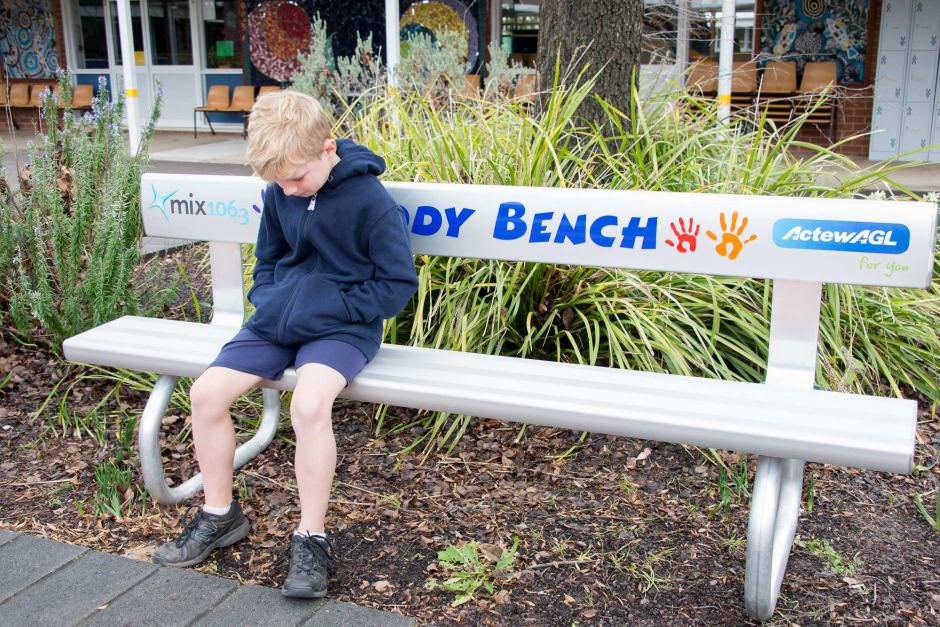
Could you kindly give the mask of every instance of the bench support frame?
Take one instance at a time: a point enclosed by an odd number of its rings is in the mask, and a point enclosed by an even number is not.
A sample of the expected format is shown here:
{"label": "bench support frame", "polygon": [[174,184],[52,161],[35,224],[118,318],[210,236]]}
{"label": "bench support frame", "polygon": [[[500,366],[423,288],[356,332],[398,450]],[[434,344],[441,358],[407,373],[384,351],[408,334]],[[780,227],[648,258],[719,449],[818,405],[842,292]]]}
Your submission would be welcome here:
{"label": "bench support frame", "polygon": [[[752,493],[749,521],[745,576],[745,610],[752,619],[765,620],[771,617],[774,611],[797,527],[802,495],[804,461],[759,456]],[[777,280],[774,284],[766,384],[797,388],[810,388],[814,387],[822,284]]]}
{"label": "bench support frame", "polygon": [[[160,433],[163,416],[175,388],[178,377],[167,375],[161,375],[152,389],[140,421],[138,433],[142,476],[148,492],[158,502],[164,504],[176,504],[192,496],[203,487],[202,475],[198,473],[177,487],[168,487],[163,467],[160,443]],[[241,326],[244,318],[244,296],[242,274],[241,245],[236,243],[222,243],[212,242],[210,246],[210,254],[213,312],[212,325],[230,328],[233,336]],[[238,447],[235,452],[233,469],[237,469],[258,455],[273,441],[279,425],[280,407],[280,393],[277,389],[263,388],[263,409],[262,418],[255,436]]]}
{"label": "bench support frame", "polygon": [[[745,606],[748,616],[764,621],[773,614],[797,526],[801,502],[804,461],[761,456],[758,460],[750,507],[745,575]],[[775,280],[773,288],[768,364],[766,384],[803,389],[814,387],[821,290],[821,283]],[[161,375],[152,390],[140,422],[139,432],[141,467],[145,484],[152,497],[160,503],[175,504],[190,497],[202,488],[202,477],[198,474],[176,487],[167,486],[159,447],[161,421],[177,382],[177,376]],[[213,301],[213,324],[232,329],[233,336],[244,319],[244,304],[240,245],[231,243],[210,243]],[[278,390],[263,387],[264,406],[262,419],[255,437],[237,448],[233,468],[239,468],[264,450],[276,435],[279,422],[280,394]]]}

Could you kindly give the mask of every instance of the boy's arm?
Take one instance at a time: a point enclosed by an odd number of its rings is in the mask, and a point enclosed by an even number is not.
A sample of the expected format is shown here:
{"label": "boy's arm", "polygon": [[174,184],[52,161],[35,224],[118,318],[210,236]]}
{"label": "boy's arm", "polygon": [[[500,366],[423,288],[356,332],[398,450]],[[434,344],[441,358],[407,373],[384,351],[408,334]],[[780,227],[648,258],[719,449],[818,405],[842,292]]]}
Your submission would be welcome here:
{"label": "boy's arm", "polygon": [[274,283],[273,273],[276,262],[289,251],[289,245],[284,237],[274,206],[275,192],[269,187],[264,194],[263,209],[255,251],[256,260],[253,273],[253,287]]}
{"label": "boy's arm", "polygon": [[418,283],[410,241],[401,211],[397,207],[386,213],[376,221],[369,233],[369,255],[376,267],[375,277],[340,293],[349,314],[350,321],[355,323],[372,321],[377,318],[387,319],[395,316],[402,310],[416,290]]}

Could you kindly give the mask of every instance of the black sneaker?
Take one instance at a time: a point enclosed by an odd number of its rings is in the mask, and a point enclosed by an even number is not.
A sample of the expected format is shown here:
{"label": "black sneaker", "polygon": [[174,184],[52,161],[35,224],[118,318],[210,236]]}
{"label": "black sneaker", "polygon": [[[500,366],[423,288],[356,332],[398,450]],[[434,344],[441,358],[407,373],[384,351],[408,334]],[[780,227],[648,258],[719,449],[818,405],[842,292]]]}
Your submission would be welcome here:
{"label": "black sneaker", "polygon": [[[223,515],[214,515],[206,512],[199,506],[194,514],[191,507],[180,521],[184,523],[184,530],[178,538],[159,547],[152,558],[154,562],[161,565],[184,567],[196,564],[204,560],[214,548],[232,545],[246,537],[250,526],[249,522],[242,512],[237,500],[233,500],[229,512]],[[189,520],[184,520],[187,514]]]}
{"label": "black sneaker", "polygon": [[287,597],[306,598],[321,598],[326,595],[328,578],[334,573],[335,565],[332,546],[329,541],[324,537],[314,535],[308,536],[301,536],[294,534],[291,543],[290,569],[282,589],[282,594]]}

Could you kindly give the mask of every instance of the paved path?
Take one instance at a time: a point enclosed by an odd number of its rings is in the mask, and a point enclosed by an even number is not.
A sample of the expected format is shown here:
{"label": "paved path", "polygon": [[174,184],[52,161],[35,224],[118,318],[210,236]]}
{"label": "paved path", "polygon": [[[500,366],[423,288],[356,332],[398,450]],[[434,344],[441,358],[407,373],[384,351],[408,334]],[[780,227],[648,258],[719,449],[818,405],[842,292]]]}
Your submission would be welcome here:
{"label": "paved path", "polygon": [[120,626],[143,625],[189,625],[230,627],[246,625],[284,626],[401,627],[414,625],[413,619],[333,600],[310,601],[287,599],[277,590],[261,586],[247,585],[185,569],[168,568],[63,543],[0,529],[0,625],[30,626],[69,625]]}

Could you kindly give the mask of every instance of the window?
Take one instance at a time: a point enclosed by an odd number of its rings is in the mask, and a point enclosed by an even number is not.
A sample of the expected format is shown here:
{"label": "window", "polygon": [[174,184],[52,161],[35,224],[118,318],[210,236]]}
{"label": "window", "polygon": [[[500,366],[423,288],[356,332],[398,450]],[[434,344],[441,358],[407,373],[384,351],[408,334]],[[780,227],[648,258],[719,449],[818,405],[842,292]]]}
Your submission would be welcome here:
{"label": "window", "polygon": [[501,40],[504,48],[510,51],[510,58],[527,66],[535,66],[537,53],[539,25],[539,5],[537,0],[520,0],[513,3],[502,3],[502,17]]}
{"label": "window", "polygon": [[152,62],[156,65],[193,65],[192,42],[188,0],[149,0],[148,5],[149,31],[150,31],[153,57]]}
{"label": "window", "polygon": [[[141,21],[140,8],[140,3],[133,0],[130,4],[133,35],[133,43],[135,50],[135,61],[136,65],[141,66],[145,65],[144,46]],[[123,65],[123,54],[118,26],[118,10],[116,1],[112,0],[110,7],[111,13],[112,33],[115,50],[116,61],[116,65]]]}
{"label": "window", "polygon": [[78,46],[76,63],[79,69],[97,69],[109,67],[104,16],[104,4],[99,0],[80,0],[77,4],[77,38]]}
{"label": "window", "polygon": [[[690,59],[708,58],[717,59],[720,51],[721,2],[717,0],[691,0],[689,25],[690,31]],[[734,61],[748,61],[754,54],[754,34],[756,25],[754,0],[738,0],[736,4],[734,47]]]}
{"label": "window", "polygon": [[203,12],[206,67],[211,68],[241,68],[243,62],[242,55],[242,38],[239,26],[238,3],[215,0],[202,0]]}

